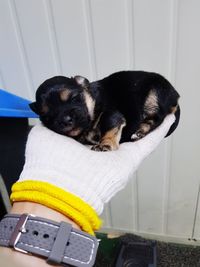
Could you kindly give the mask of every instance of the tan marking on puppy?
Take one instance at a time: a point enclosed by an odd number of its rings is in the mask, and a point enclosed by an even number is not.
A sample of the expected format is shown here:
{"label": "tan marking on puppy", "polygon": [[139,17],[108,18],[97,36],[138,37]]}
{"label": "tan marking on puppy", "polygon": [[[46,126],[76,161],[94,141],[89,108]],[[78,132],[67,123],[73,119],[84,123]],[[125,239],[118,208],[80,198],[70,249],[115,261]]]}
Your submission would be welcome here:
{"label": "tan marking on puppy", "polygon": [[178,105],[171,107],[171,111],[169,112],[174,113],[177,111]]}
{"label": "tan marking on puppy", "polygon": [[119,126],[112,129],[107,132],[106,133],[103,137],[101,141],[100,146],[109,148],[106,150],[117,150],[119,148],[119,144],[121,137],[123,127],[127,124],[124,123]]}
{"label": "tan marking on puppy", "polygon": [[148,132],[150,132],[148,131],[152,128],[151,127],[150,125],[146,123],[142,123],[140,126],[140,131],[144,134]]}
{"label": "tan marking on puppy", "polygon": [[147,114],[152,116],[153,115],[157,112],[159,107],[158,104],[158,100],[156,92],[153,88],[152,90],[150,90],[149,94],[146,99],[144,105],[144,112]]}
{"label": "tan marking on puppy", "polygon": [[126,122],[125,122],[118,127],[118,132],[116,136],[116,141],[118,145],[119,148],[119,144],[121,137],[123,128],[126,126]]}
{"label": "tan marking on puppy", "polygon": [[85,88],[83,92],[84,94],[85,101],[88,111],[89,114],[91,119],[93,120],[94,118],[94,114],[95,102],[91,95],[88,93],[86,89]]}
{"label": "tan marking on puppy", "polygon": [[143,137],[149,133],[152,128],[154,124],[154,121],[152,120],[148,120],[145,122],[141,123],[139,128],[131,137],[132,140],[137,140]]}
{"label": "tan marking on puppy", "polygon": [[59,92],[60,96],[60,99],[63,101],[67,101],[68,100],[70,95],[70,91],[67,89],[65,89]]}

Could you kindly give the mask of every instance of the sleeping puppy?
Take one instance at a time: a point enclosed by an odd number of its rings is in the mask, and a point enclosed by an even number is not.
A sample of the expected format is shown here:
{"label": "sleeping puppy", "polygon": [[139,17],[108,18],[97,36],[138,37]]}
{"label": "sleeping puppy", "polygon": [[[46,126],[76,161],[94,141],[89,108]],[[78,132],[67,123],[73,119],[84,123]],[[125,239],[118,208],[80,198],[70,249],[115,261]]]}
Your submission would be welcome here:
{"label": "sleeping puppy", "polygon": [[90,83],[86,78],[79,76],[69,78],[62,76],[57,76],[49,79],[40,85],[36,93],[36,101],[30,104],[31,109],[38,114],[43,124],[50,129],[60,134],[68,136],[73,138],[84,144],[88,144],[92,145],[92,149],[98,151],[105,151],[116,150],[121,142],[135,141],[143,137],[160,125],[167,114],[174,113],[176,117],[176,120],[169,130],[167,136],[171,134],[178,125],[180,114],[180,109],[178,103],[179,95],[170,83],[163,77],[160,74],[141,71],[121,71],[113,74],[103,79]]}

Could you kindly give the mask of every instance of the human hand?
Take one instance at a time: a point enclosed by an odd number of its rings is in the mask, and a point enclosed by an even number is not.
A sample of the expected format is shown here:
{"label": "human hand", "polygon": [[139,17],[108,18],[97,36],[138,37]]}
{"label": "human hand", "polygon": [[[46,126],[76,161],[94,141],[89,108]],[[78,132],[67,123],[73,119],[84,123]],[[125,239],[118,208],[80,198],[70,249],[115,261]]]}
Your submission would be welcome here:
{"label": "human hand", "polygon": [[117,192],[124,188],[129,179],[137,169],[140,164],[159,144],[165,136],[175,120],[175,115],[168,115],[160,126],[155,130],[139,141],[121,144],[117,151],[103,152],[96,152],[70,138],[52,132],[41,124],[36,125],[31,131],[29,135],[26,147],[26,159],[24,167],[19,180],[13,187],[11,198],[13,202],[18,201],[32,201],[42,204],[59,211],[73,219],[80,225],[82,229],[90,233],[100,227],[100,223],[95,214],[101,214],[105,203],[109,201]]}

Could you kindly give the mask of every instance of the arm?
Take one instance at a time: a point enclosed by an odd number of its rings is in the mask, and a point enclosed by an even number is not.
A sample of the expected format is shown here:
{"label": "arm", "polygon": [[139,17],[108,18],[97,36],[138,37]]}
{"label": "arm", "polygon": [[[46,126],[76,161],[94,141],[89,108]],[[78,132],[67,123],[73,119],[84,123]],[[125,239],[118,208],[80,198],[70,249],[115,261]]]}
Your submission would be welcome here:
{"label": "arm", "polygon": [[[104,206],[115,194],[126,186],[128,180],[138,168],[140,164],[159,144],[163,139],[174,121],[174,115],[169,115],[162,124],[155,130],[139,141],[131,143],[125,143],[121,144],[118,150],[104,153],[92,151],[74,140],[57,134],[40,125],[34,127],[29,135],[28,141],[26,147],[26,159],[24,167],[19,180],[12,188],[11,198],[14,204],[11,213],[30,213],[59,222],[64,221],[73,224],[73,227],[91,234],[101,226],[101,222],[99,216],[102,213]],[[14,251],[12,249],[0,248],[0,253],[9,255],[14,261],[22,266],[39,266],[37,267],[49,266],[43,259]]]}
{"label": "arm", "polygon": [[[28,202],[17,202],[15,203],[14,203],[10,213],[19,214],[27,213],[31,214],[56,221],[58,222],[63,221],[72,224],[73,228],[80,229],[80,227],[76,224],[73,221],[62,214],[45,206],[36,203]],[[33,267],[37,266],[40,267],[47,267],[51,266],[45,262],[44,259],[34,256],[17,252],[9,248],[0,247],[0,258],[5,255],[5,261],[8,265],[10,263],[10,266],[14,267],[15,265],[23,267],[28,267],[26,266]]]}

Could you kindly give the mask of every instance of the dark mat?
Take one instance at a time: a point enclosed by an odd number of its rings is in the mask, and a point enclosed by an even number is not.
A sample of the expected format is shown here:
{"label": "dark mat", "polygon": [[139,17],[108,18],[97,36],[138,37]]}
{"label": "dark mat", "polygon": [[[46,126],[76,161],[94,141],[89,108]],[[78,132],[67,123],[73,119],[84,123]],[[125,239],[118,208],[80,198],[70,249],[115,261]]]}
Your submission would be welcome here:
{"label": "dark mat", "polygon": [[[157,267],[200,267],[200,246],[184,245],[156,241],[156,256]],[[115,238],[110,238],[105,234],[98,234],[97,237],[101,240],[96,262],[95,267],[115,267],[122,243],[135,242],[147,242],[151,241],[132,234],[128,234]],[[124,267],[127,265],[122,265]],[[134,266],[129,265],[132,267]]]}

